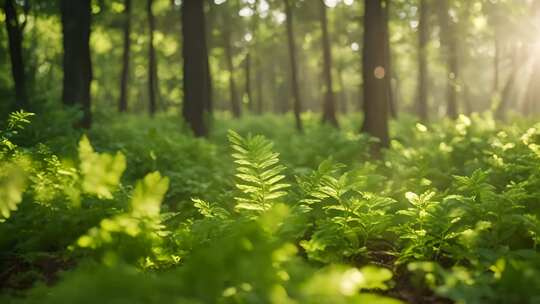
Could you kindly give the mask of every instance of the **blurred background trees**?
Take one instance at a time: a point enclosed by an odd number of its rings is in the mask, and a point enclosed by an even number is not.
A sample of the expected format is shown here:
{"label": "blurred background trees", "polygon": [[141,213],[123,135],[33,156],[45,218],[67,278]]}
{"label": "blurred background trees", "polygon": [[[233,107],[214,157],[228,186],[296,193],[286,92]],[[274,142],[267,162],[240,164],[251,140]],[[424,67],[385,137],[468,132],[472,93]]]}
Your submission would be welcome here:
{"label": "blurred background trees", "polygon": [[246,114],[293,113],[298,131],[303,130],[301,112],[319,112],[323,121],[338,127],[339,114],[364,112],[363,130],[379,138],[383,147],[388,143],[386,121],[400,113],[410,113],[423,122],[443,117],[456,118],[459,114],[492,110],[500,120],[512,112],[530,115],[538,111],[540,60],[538,55],[540,8],[537,0],[316,0],[155,0],[141,1],[121,0],[101,1],[93,0],[59,1],[49,0],[21,1],[1,0],[0,21],[5,24],[0,31],[0,91],[4,97],[1,106],[3,115],[14,109],[23,108],[36,111],[51,103],[79,106],[83,113],[80,126],[89,127],[95,111],[115,111],[135,113],[181,113],[196,135],[208,134],[212,110],[229,112],[234,118]]}

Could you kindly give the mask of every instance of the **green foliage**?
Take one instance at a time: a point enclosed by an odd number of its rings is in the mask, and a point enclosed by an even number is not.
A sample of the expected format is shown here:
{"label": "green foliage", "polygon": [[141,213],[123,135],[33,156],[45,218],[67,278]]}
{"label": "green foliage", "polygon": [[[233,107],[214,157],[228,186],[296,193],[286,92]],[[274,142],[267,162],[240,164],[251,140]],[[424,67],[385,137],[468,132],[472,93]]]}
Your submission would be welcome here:
{"label": "green foliage", "polygon": [[321,163],[317,170],[306,176],[298,178],[299,184],[302,190],[304,198],[300,201],[300,209],[308,211],[315,219],[313,236],[308,240],[304,240],[301,244],[311,258],[326,262],[339,261],[345,258],[350,258],[367,253],[368,243],[381,237],[391,224],[392,217],[389,211],[395,201],[390,198],[384,197],[365,191],[369,182],[360,170],[338,175],[343,166],[328,160]]}
{"label": "green foliage", "polygon": [[11,164],[4,164],[0,162],[2,169],[0,173],[0,223],[11,216],[11,212],[17,210],[17,205],[22,202],[22,196],[26,186],[26,178],[24,173],[18,166]]}
{"label": "green foliage", "polygon": [[114,156],[103,154],[95,153],[87,137],[84,135],[79,143],[79,149],[80,169],[82,177],[82,189],[87,193],[94,194],[101,198],[112,199],[112,193],[118,185],[121,177],[126,167],[126,160],[124,155],[119,152]]}
{"label": "green foliage", "polygon": [[[14,145],[1,154],[1,184],[4,201],[15,202],[1,207],[10,214],[0,226],[0,267],[6,270],[4,288],[27,288],[35,281],[53,282],[50,277],[67,268],[67,272],[51,285],[17,292],[24,297],[14,303],[92,303],[123,299],[135,303],[398,303],[379,294],[399,296],[409,292],[422,299],[428,287],[439,297],[467,303],[534,303],[540,287],[537,283],[540,236],[539,208],[536,203],[540,198],[540,158],[535,148],[540,142],[537,126],[519,125],[496,127],[481,117],[461,118],[456,125],[443,123],[426,126],[397,121],[392,128],[401,132],[381,160],[368,160],[346,149],[325,160],[317,161],[325,152],[323,145],[314,145],[318,158],[295,156],[304,152],[306,143],[320,140],[323,135],[342,134],[328,140],[339,145],[348,145],[348,129],[336,131],[306,124],[306,134],[295,136],[267,128],[268,117],[252,127],[276,138],[271,141],[262,136],[241,136],[233,131],[205,141],[178,134],[173,121],[159,120],[155,129],[143,127],[148,121],[128,116],[121,119],[135,127],[124,130],[115,119],[89,132],[92,142],[73,133],[59,140],[72,146],[62,155],[46,145],[24,146],[24,131],[9,138]],[[57,265],[53,270],[40,265]],[[130,295],[122,298],[129,288]]]}
{"label": "green foliage", "polygon": [[133,192],[129,207],[129,211],[101,221],[99,226],[91,228],[88,232],[77,240],[77,245],[83,248],[88,248],[95,249],[107,246],[114,248],[124,256],[133,259],[152,255],[152,251],[156,244],[159,240],[156,234],[161,230],[160,206],[164,196],[168,188],[169,182],[167,178],[163,178],[158,172],[148,174],[142,181],[137,182],[136,186]]}
{"label": "green foliage", "polygon": [[244,195],[236,198],[237,202],[235,208],[238,210],[245,210],[259,212],[265,211],[269,209],[275,201],[286,195],[285,189],[290,186],[288,184],[281,182],[285,177],[282,173],[286,168],[278,164],[279,160],[279,154],[272,151],[273,144],[261,136],[257,136],[244,138],[233,131],[229,131],[228,137],[232,147],[235,152],[232,155],[238,167],[236,176],[241,181],[235,185]]}

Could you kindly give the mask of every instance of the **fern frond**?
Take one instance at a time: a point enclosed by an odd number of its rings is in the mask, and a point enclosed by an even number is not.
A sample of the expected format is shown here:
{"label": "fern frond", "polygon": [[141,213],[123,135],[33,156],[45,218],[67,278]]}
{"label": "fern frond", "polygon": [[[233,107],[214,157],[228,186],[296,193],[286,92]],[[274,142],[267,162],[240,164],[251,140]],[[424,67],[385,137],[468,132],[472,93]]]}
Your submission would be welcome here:
{"label": "fern frond", "polygon": [[279,153],[272,152],[273,143],[262,136],[249,136],[245,138],[233,131],[229,131],[228,136],[231,146],[234,152],[232,155],[237,165],[236,176],[238,180],[236,187],[241,191],[243,195],[236,198],[237,201],[236,210],[247,210],[261,212],[268,210],[277,200],[287,194],[284,190],[290,186],[282,181],[285,177],[282,173],[286,168],[279,164]]}

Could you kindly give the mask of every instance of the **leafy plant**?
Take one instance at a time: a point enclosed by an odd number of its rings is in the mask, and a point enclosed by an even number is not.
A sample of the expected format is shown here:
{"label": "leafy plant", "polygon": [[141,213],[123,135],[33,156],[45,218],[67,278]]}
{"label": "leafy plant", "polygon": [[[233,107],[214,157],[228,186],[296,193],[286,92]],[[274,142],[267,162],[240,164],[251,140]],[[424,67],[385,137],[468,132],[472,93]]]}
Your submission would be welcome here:
{"label": "leafy plant", "polygon": [[268,210],[278,199],[286,195],[285,189],[289,187],[289,185],[281,181],[286,177],[281,174],[286,168],[279,164],[279,154],[272,151],[273,143],[260,136],[249,136],[245,138],[233,131],[229,131],[228,137],[232,148],[235,152],[232,155],[237,165],[236,176],[240,181],[235,185],[241,192],[243,196],[236,197],[237,203],[235,207],[238,210],[243,210],[261,212]]}

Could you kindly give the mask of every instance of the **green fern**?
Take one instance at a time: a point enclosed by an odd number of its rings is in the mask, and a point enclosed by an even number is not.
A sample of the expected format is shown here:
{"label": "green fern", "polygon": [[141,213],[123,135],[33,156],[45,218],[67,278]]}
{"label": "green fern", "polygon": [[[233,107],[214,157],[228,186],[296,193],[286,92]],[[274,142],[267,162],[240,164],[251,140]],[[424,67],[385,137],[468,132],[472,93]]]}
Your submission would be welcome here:
{"label": "green fern", "polygon": [[249,136],[245,138],[233,131],[229,131],[228,136],[231,146],[234,151],[232,155],[237,165],[236,176],[239,180],[236,186],[242,193],[242,196],[236,197],[237,203],[235,207],[238,210],[248,210],[258,212],[262,212],[268,210],[280,198],[286,195],[285,189],[290,185],[282,182],[285,176],[281,174],[286,168],[279,164],[279,154],[272,151],[273,144],[262,136]]}
{"label": "green fern", "polygon": [[25,173],[21,168],[14,164],[0,162],[0,168],[3,168],[0,172],[0,222],[2,222],[9,218],[12,212],[17,210],[18,204],[22,203],[23,193],[26,188],[26,177]]}

